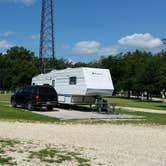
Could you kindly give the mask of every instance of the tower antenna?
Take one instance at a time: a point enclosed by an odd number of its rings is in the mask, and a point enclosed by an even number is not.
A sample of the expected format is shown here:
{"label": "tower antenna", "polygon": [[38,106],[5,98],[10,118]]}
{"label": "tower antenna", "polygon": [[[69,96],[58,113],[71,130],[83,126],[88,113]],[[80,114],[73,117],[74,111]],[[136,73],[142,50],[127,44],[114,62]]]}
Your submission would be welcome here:
{"label": "tower antenna", "polygon": [[51,64],[51,68],[53,69],[57,68],[55,66],[55,47],[54,26],[54,12],[53,8],[54,8],[53,0],[42,0],[42,4],[41,19],[41,23],[40,40],[40,48],[39,52],[40,60],[40,71],[41,73],[45,73],[46,71],[46,59],[50,60]]}

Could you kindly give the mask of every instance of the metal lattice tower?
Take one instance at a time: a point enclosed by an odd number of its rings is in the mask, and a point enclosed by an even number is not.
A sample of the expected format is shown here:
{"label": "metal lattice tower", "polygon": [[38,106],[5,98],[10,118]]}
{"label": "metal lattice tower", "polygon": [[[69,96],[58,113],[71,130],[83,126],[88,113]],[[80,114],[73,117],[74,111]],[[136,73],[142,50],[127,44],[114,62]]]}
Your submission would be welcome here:
{"label": "metal lattice tower", "polygon": [[47,58],[51,60],[51,68],[54,69],[55,69],[55,55],[54,34],[54,19],[53,0],[42,0],[42,4],[41,19],[41,24],[40,41],[40,64],[40,71],[41,73],[45,73],[46,68],[45,63],[45,59]]}

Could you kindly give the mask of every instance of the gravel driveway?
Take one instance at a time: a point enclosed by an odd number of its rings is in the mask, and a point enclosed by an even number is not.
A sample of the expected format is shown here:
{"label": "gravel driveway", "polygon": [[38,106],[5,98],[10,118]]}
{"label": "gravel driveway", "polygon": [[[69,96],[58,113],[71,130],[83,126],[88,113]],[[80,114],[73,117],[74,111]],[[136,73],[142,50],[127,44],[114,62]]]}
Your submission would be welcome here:
{"label": "gravel driveway", "polygon": [[112,114],[102,113],[87,111],[72,110],[65,109],[59,108],[57,108],[52,111],[33,111],[33,113],[39,114],[47,116],[52,117],[63,119],[136,119],[136,118],[140,119],[142,117],[137,116],[127,115],[118,115]]}
{"label": "gravel driveway", "polygon": [[[83,125],[79,124],[75,125],[64,125],[50,124],[30,123],[8,122],[0,122],[0,138],[17,139],[23,141],[30,141],[37,142],[41,144],[53,144],[59,146],[66,145],[64,146],[71,150],[75,148],[72,147],[82,148],[84,155],[91,159],[91,165],[94,166],[98,165],[113,166],[166,166],[166,126],[156,126],[151,127],[145,126],[123,125],[111,125],[107,124],[97,125]],[[19,165],[23,165],[24,161],[21,161]],[[40,164],[38,163],[33,163],[33,166]]]}

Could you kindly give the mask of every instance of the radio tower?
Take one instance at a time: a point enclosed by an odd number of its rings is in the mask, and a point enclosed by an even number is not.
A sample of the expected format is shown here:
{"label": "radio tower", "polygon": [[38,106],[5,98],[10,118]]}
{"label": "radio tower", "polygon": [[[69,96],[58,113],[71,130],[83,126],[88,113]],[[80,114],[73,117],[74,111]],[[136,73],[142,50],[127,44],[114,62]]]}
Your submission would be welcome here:
{"label": "radio tower", "polygon": [[41,73],[45,73],[46,69],[46,59],[49,59],[51,62],[51,68],[54,69],[55,69],[55,53],[54,36],[54,19],[53,0],[42,0],[42,4],[41,19],[41,24],[40,41],[40,61],[40,71]]}

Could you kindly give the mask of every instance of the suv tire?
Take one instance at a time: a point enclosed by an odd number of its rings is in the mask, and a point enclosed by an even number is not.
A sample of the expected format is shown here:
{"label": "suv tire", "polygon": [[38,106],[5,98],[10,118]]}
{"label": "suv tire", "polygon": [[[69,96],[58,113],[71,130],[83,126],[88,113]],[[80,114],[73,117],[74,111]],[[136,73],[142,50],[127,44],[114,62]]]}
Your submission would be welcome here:
{"label": "suv tire", "polygon": [[27,109],[30,111],[34,111],[35,109],[34,105],[30,102],[27,104]]}
{"label": "suv tire", "polygon": [[47,111],[52,111],[53,109],[53,107],[51,106],[47,106]]}
{"label": "suv tire", "polygon": [[14,99],[12,99],[11,102],[12,107],[17,107],[17,105]]}

